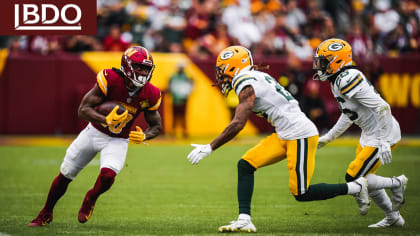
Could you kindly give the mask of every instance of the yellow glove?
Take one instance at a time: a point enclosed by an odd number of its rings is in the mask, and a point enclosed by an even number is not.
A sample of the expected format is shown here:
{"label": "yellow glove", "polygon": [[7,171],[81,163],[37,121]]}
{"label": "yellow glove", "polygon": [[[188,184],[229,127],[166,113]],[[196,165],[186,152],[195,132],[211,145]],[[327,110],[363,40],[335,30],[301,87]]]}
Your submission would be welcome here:
{"label": "yellow glove", "polygon": [[128,110],[126,110],[120,115],[117,114],[117,109],[118,111],[119,107],[117,104],[113,109],[106,117],[106,124],[109,126],[115,126],[120,123],[124,121],[127,117],[128,113]]}
{"label": "yellow glove", "polygon": [[131,131],[129,135],[129,140],[134,143],[139,144],[143,142],[144,141],[146,137],[144,133],[140,127],[138,126],[136,126],[136,131]]}

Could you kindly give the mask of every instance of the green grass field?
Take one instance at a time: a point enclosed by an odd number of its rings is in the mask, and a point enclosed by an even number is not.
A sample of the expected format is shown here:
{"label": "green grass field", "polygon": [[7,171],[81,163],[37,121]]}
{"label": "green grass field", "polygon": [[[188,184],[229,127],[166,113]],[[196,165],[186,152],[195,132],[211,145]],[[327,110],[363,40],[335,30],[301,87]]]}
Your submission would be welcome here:
{"label": "green grass field", "polygon": [[[248,144],[236,145],[227,145],[200,162],[199,166],[192,166],[187,160],[186,156],[192,148],[187,144],[175,145],[155,145],[148,146],[130,146],[125,167],[118,176],[113,187],[99,198],[91,220],[85,224],[78,223],[77,214],[85,194],[93,185],[99,171],[99,157],[94,159],[69,186],[66,194],[57,204],[54,213],[54,221],[46,227],[38,228],[28,228],[28,223],[36,216],[43,205],[52,180],[58,173],[66,146],[53,147],[31,146],[0,146],[0,235],[213,235],[218,235],[217,228],[237,218],[236,187],[236,164],[241,155],[253,145]],[[404,228],[368,229],[367,226],[384,218],[382,211],[373,203],[367,216],[360,216],[354,198],[347,196],[342,196],[326,201],[303,203],[295,201],[288,188],[288,173],[285,161],[258,170],[255,175],[255,186],[252,207],[253,222],[256,226],[258,233],[253,235],[294,235],[309,234],[314,235],[335,234],[362,235],[369,234],[420,235],[420,189],[417,184],[420,179],[420,147],[399,146],[393,153],[393,161],[390,165],[381,167],[377,173],[384,176],[405,174],[409,179],[406,195],[407,200],[401,211],[406,223]],[[343,182],[348,163],[352,160],[355,147],[327,147],[318,151],[312,183],[328,182],[333,183]]]}

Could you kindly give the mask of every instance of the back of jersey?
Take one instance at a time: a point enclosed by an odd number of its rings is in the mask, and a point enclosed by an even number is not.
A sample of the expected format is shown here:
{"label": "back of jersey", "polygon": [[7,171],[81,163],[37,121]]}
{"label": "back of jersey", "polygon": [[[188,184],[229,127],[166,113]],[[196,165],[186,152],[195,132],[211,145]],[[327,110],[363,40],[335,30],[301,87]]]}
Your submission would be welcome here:
{"label": "back of jersey", "polygon": [[315,126],[305,115],[300,109],[298,102],[293,96],[272,77],[269,74],[258,71],[243,71],[233,78],[232,82],[232,86],[238,96],[242,89],[247,86],[252,86],[256,97],[253,112],[260,116],[265,117],[275,128],[278,135],[281,139],[288,140],[310,137],[319,134]]}

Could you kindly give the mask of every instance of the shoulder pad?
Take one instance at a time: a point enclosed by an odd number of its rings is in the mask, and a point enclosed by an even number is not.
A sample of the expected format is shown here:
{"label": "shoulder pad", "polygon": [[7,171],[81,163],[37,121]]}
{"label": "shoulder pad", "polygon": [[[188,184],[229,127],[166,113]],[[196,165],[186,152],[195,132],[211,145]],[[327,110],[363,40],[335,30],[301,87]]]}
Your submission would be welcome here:
{"label": "shoulder pad", "polygon": [[108,88],[108,81],[107,77],[109,76],[109,69],[102,69],[97,75],[97,83],[99,87],[105,96],[107,96]]}
{"label": "shoulder pad", "polygon": [[253,80],[258,80],[251,74],[253,73],[246,73],[249,71],[242,73],[238,74],[240,75],[235,76],[233,80],[232,81],[232,88],[236,91],[240,86],[243,82]]}
{"label": "shoulder pad", "polygon": [[339,92],[343,95],[351,94],[352,93],[358,90],[358,89],[363,81],[364,76],[362,72],[356,69],[349,69],[340,73],[337,77],[334,83],[334,85]]}
{"label": "shoulder pad", "polygon": [[107,96],[108,91],[111,84],[113,84],[114,81],[118,80],[121,75],[120,75],[115,71],[111,69],[102,69],[97,75],[97,83],[99,87],[105,96]]}

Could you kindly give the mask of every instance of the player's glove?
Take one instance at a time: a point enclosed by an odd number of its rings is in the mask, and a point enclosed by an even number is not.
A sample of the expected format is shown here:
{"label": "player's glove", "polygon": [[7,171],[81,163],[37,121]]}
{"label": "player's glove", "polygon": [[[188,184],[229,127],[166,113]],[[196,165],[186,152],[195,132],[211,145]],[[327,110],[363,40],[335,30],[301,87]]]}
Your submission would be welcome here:
{"label": "player's glove", "polygon": [[381,143],[379,149],[379,158],[382,165],[385,165],[390,163],[392,158],[391,149],[389,144],[385,143]]}
{"label": "player's glove", "polygon": [[128,114],[128,110],[124,111],[121,115],[118,115],[117,112],[119,108],[119,107],[117,104],[113,109],[106,117],[106,124],[109,126],[115,126],[120,123],[124,121],[127,118]]}
{"label": "player's glove", "polygon": [[330,138],[325,135],[324,135],[320,137],[318,141],[318,149],[319,149],[323,147],[327,144],[332,141]]}
{"label": "player's glove", "polygon": [[144,133],[140,127],[138,126],[136,126],[136,131],[131,131],[129,135],[129,140],[134,143],[137,144],[138,144],[142,143],[145,139],[146,137]]}
{"label": "player's glove", "polygon": [[187,157],[192,164],[198,164],[200,160],[207,156],[211,154],[212,150],[210,144],[204,145],[195,144],[191,144],[191,146],[195,147],[195,149],[191,151]]}

